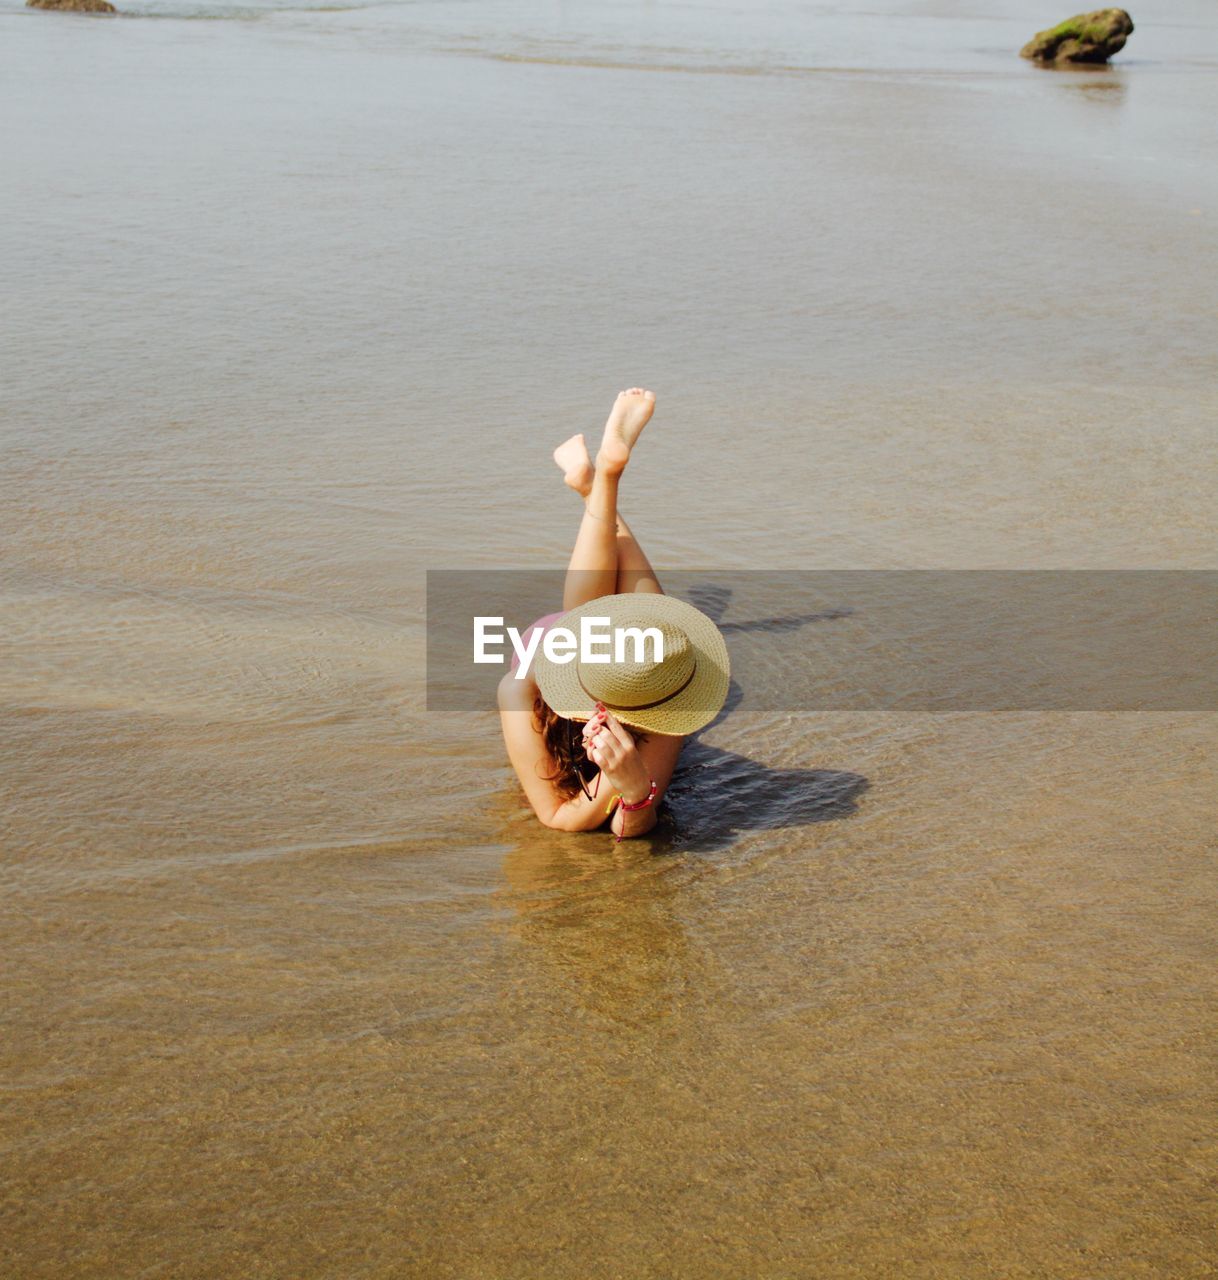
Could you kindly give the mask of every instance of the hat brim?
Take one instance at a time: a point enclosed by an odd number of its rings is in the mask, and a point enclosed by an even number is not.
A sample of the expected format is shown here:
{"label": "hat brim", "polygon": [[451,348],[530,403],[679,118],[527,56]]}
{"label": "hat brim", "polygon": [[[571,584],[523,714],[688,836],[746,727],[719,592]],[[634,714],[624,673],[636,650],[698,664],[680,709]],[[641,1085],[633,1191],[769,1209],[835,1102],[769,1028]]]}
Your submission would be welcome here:
{"label": "hat brim", "polygon": [[[628,593],[601,597],[569,611],[551,623],[553,628],[565,627],[578,635],[582,616],[608,617],[613,626],[615,612],[629,602],[631,624],[638,622],[640,610],[657,621],[664,620],[684,630],[697,660],[692,679],[678,694],[657,706],[631,710],[611,708],[615,717],[623,724],[660,735],[687,736],[711,722],[725,703],[731,678],[727,645],[714,622],[695,607],[675,597],[648,593]],[[576,721],[589,719],[595,713],[595,700],[581,687],[577,660],[561,663],[548,660],[540,647],[534,660],[534,674],[544,702],[559,716]]]}

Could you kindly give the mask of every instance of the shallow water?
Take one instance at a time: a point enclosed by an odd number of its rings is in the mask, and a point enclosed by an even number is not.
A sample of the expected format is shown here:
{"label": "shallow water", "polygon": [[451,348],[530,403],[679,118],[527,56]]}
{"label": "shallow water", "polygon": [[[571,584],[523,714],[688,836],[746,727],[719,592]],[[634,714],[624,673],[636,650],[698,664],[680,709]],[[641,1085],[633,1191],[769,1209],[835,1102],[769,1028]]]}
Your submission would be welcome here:
{"label": "shallow water", "polygon": [[733,712],[690,749],[660,834],[636,845],[543,832],[523,809],[489,716],[424,711],[424,571],[561,564],[575,520],[547,453],[572,430],[595,431],[619,385],[654,385],[661,405],[627,480],[623,505],[658,565],[708,572],[757,568],[1213,568],[1217,20],[1204,4],[1144,9],[1127,51],[1106,71],[1040,72],[1011,53],[1055,12],[1014,20],[998,6],[422,3],[343,7],[134,4],[116,21],[31,13],[3,3],[0,254],[5,362],[0,760],[5,785],[4,1268],[15,1275],[720,1276],[1200,1276],[1213,1270],[1215,717],[1210,713]]}

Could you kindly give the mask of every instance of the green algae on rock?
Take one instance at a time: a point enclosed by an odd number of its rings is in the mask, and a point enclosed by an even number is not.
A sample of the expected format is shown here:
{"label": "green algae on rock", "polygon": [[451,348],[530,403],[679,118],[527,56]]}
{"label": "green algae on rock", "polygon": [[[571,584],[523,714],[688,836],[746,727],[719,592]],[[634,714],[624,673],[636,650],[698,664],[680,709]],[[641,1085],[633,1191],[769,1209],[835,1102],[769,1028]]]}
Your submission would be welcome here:
{"label": "green algae on rock", "polygon": [[107,14],[113,14],[117,12],[115,6],[107,0],[26,0],[27,7],[68,12]]}
{"label": "green algae on rock", "polygon": [[1135,27],[1130,16],[1124,9],[1110,8],[1077,15],[1052,28],[1038,33],[1020,52],[1021,57],[1047,62],[1104,63],[1121,49]]}

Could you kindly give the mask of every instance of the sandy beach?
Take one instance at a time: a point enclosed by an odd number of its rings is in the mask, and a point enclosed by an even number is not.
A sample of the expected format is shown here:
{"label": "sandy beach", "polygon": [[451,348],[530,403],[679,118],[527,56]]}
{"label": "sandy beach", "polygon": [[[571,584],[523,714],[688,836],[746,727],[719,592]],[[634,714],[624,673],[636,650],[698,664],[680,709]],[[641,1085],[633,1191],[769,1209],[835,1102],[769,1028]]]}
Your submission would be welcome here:
{"label": "sandy beach", "polygon": [[134,1277],[684,1278],[1199,1277],[1214,1274],[1217,712],[794,708],[742,595],[722,615],[753,648],[753,694],[689,748],[656,836],[629,843],[542,830],[525,806],[487,710],[426,710],[426,572],[561,568],[578,515],[549,452],[573,431],[597,432],[615,390],[639,382],[660,394],[623,502],[658,566],[706,581],[755,570],[1214,570],[1218,16],[1200,0],[1135,10],[1131,42],[1107,69],[1045,71],[1016,56],[1024,40],[1069,13],[981,4],[419,3],[338,6],[138,0],[113,19],[38,13],[4,0],[0,228],[5,384],[0,481],[0,810],[4,815],[0,1271],[23,1280]]}

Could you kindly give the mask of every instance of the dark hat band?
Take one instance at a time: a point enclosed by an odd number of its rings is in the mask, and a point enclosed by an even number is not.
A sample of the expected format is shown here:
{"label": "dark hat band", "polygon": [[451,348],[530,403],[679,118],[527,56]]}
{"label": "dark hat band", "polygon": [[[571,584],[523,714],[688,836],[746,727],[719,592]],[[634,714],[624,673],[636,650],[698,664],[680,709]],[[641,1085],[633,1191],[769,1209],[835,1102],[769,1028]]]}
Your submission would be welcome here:
{"label": "dark hat band", "polygon": [[697,671],[697,662],[695,658],[689,674],[679,687],[660,698],[650,702],[639,704],[617,704],[604,701],[587,689],[583,682],[577,664],[576,671],[576,677],[581,689],[594,701],[598,701],[609,710],[627,712],[651,709],[664,704],[676,697],[688,687]]}

